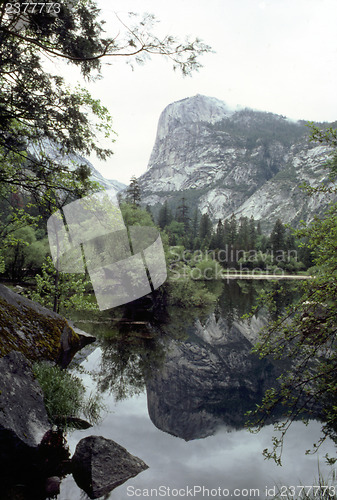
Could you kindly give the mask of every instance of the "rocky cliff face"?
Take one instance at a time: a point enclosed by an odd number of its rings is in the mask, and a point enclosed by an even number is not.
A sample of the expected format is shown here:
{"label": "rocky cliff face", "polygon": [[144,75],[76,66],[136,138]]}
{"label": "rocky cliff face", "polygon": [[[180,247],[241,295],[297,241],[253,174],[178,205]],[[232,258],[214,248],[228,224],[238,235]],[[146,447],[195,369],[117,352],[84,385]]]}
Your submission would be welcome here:
{"label": "rocky cliff face", "polygon": [[197,321],[187,341],[181,342],[174,340],[170,342],[163,367],[155,372],[147,382],[148,409],[151,420],[159,429],[187,440],[202,438],[214,433],[219,426],[225,426],[239,428],[245,424],[245,412],[260,402],[264,390],[274,384],[277,375],[274,366],[268,361],[259,359],[250,352],[256,336],[264,323],[263,318],[253,318],[251,325],[246,321],[234,321],[231,325],[223,318],[217,319],[213,313],[203,325]]}
{"label": "rocky cliff face", "polygon": [[203,213],[208,212],[214,220],[227,217],[234,213],[251,216],[269,226],[280,216],[285,223],[296,223],[301,217],[309,221],[314,213],[324,209],[327,202],[321,198],[310,199],[297,187],[305,181],[314,186],[326,176],[325,164],[329,156],[329,148],[309,142],[309,129],[301,122],[291,122],[282,116],[247,109],[239,111],[230,110],[221,100],[199,95],[169,105],[163,112],[159,120],[157,135],[147,171],[139,180],[144,194],[144,202],[151,205],[162,203],[167,199],[174,206],[183,195],[192,206],[198,206]]}

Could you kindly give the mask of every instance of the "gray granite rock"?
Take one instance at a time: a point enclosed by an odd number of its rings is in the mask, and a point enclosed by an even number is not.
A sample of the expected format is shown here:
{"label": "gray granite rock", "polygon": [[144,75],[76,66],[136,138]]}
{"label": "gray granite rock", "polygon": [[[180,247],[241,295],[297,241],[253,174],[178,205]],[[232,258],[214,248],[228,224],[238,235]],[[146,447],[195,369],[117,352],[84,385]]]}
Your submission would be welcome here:
{"label": "gray granite rock", "polygon": [[0,371],[1,375],[0,382],[0,457],[4,454],[8,453],[7,445],[11,443],[16,446],[26,446],[29,448],[36,448],[44,435],[50,427],[46,410],[44,405],[42,390],[33,375],[30,362],[20,352],[12,351],[11,353],[0,359]]}
{"label": "gray granite rock", "polygon": [[72,459],[73,473],[74,478],[79,487],[83,489],[91,498],[98,498],[108,493],[121,484],[148,468],[148,466],[140,459],[132,455],[124,448],[115,442],[100,436],[89,436],[81,440],[78,444]]}
{"label": "gray granite rock", "polygon": [[93,342],[95,338],[76,328],[71,323],[58,314],[14,292],[0,283],[0,357],[12,351],[22,352],[27,358],[34,361],[43,359],[59,362],[64,367],[70,362],[74,353],[88,343]]}

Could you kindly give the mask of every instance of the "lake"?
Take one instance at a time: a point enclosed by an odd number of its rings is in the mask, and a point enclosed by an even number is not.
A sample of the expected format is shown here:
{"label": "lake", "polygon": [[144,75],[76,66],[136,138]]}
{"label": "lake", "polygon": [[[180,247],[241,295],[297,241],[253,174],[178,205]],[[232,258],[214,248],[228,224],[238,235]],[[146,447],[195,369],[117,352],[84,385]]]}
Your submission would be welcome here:
{"label": "lake", "polygon": [[[251,354],[250,350],[259,330],[267,322],[263,311],[249,322],[239,318],[253,307],[257,291],[264,284],[229,282],[223,284],[216,307],[199,317],[189,311],[171,309],[163,321],[157,320],[149,324],[135,314],[130,323],[110,321],[105,314],[103,323],[79,323],[80,328],[98,333],[99,341],[87,348],[88,357],[84,357],[85,352],[80,352],[72,364],[76,374],[78,363],[86,370],[81,376],[89,390],[101,390],[106,408],[103,421],[90,429],[71,432],[67,438],[72,453],[81,438],[91,435],[100,435],[115,441],[146,462],[150,468],[115,489],[106,497],[113,500],[131,498],[190,497],[198,499],[212,497],[261,498],[272,497],[278,485],[285,494],[290,486],[313,485],[320,472],[327,480],[331,469],[326,465],[323,457],[327,453],[334,456],[335,444],[328,439],[315,455],[304,454],[320,436],[321,423],[312,420],[307,426],[300,421],[293,423],[286,437],[281,467],[263,458],[262,449],[270,448],[274,430],[271,424],[266,426],[257,434],[250,433],[245,427],[245,413],[259,402],[265,389],[272,386],[281,368]],[[77,486],[72,477],[68,475],[61,484],[60,500],[79,500],[87,497]],[[290,289],[280,299],[280,308],[284,301],[295,300],[289,284]]]}

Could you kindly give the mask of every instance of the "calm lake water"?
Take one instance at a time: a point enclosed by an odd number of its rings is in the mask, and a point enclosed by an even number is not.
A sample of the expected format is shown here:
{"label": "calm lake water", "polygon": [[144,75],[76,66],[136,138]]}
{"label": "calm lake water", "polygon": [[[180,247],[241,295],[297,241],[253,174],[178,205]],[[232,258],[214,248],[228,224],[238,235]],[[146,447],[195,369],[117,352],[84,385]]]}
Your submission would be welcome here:
{"label": "calm lake water", "polygon": [[[79,353],[73,365],[76,374],[78,363],[86,370],[81,376],[89,390],[101,390],[106,409],[102,423],[87,430],[71,432],[68,436],[68,443],[72,453],[83,436],[100,435],[115,441],[146,462],[150,468],[115,489],[105,498],[120,500],[130,498],[226,498],[271,498],[276,486],[289,486],[312,485],[319,472],[328,479],[331,469],[325,465],[324,454],[335,455],[335,444],[327,440],[316,455],[305,455],[305,451],[320,437],[320,423],[312,420],[307,427],[301,422],[293,423],[286,438],[281,467],[263,459],[262,450],[270,447],[273,434],[273,425],[267,425],[257,434],[253,434],[244,428],[244,413],[259,401],[264,390],[272,385],[279,370],[272,363],[259,360],[250,353],[251,346],[266,320],[263,312],[249,323],[240,319],[254,304],[257,289],[263,284],[231,282],[218,291],[219,299],[216,308],[199,319],[189,311],[171,309],[162,321],[155,321],[150,327],[136,315],[132,319],[137,323],[118,325],[105,316],[104,323],[78,323],[83,329],[98,333],[99,341],[88,348],[88,356],[84,358],[84,352]],[[72,477],[68,476],[62,482],[59,500],[79,500],[87,497],[77,486]],[[280,304],[293,299],[289,290],[280,299]]]}

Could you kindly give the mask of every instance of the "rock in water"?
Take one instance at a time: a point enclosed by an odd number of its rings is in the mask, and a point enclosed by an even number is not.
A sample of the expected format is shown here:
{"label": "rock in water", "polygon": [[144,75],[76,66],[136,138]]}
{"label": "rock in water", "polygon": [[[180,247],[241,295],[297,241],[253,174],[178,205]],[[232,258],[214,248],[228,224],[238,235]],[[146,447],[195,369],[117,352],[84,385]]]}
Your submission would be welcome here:
{"label": "rock in water", "polygon": [[0,382],[0,478],[3,484],[4,478],[12,477],[28,479],[31,474],[30,469],[36,467],[38,456],[38,446],[43,436],[50,427],[46,410],[44,404],[42,390],[33,376],[30,363],[21,353],[13,351],[8,355],[0,359],[0,371],[1,375]]}
{"label": "rock in water", "polygon": [[47,478],[45,485],[45,491],[48,496],[48,498],[57,498],[57,496],[60,492],[60,487],[61,479],[57,476],[54,476]]}
{"label": "rock in water", "polygon": [[31,361],[49,360],[59,362],[63,367],[67,366],[78,349],[95,340],[95,338],[76,328],[68,321],[58,314],[29,299],[18,294],[0,284],[0,357],[12,351],[20,351]]}
{"label": "rock in water", "polygon": [[81,440],[78,444],[72,459],[73,473],[74,478],[79,487],[83,489],[91,498],[97,498],[106,494],[129,479],[135,476],[149,467],[140,459],[132,455],[124,448],[115,442],[100,436],[89,436]]}
{"label": "rock in water", "polygon": [[67,345],[72,347],[74,351],[80,349],[80,341],[79,337],[70,327],[65,318],[33,301],[16,293],[4,286],[0,284],[0,356],[5,355],[12,351],[18,351],[23,353],[25,357],[32,361],[44,359],[53,361],[57,361],[60,357],[64,349],[65,340],[67,340]]}
{"label": "rock in water", "polygon": [[24,355],[13,350],[11,353],[0,359],[0,371],[1,375],[0,382],[0,457],[7,453],[5,444],[11,442],[18,444],[20,443],[30,448],[36,448],[39,444],[43,436],[50,427],[46,410],[44,405],[42,390],[33,375],[30,362],[26,359]]}

